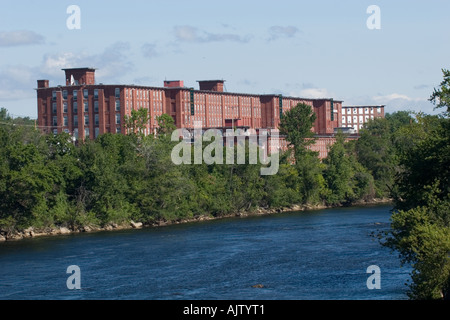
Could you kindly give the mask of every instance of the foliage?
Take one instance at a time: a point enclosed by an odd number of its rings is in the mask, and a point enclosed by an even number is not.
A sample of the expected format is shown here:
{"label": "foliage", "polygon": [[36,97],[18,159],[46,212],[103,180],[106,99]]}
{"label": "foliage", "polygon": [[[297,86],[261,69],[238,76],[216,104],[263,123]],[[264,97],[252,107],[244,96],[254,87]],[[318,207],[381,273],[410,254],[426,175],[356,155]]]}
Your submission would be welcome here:
{"label": "foliage", "polygon": [[435,88],[429,100],[434,104],[435,104],[437,109],[438,108],[447,107],[446,114],[449,115],[450,113],[450,70],[444,69],[442,69],[443,77],[443,79],[441,83],[439,88]]}
{"label": "foliage", "polygon": [[131,110],[131,112],[130,116],[126,115],[125,116],[125,126],[127,134],[136,134],[142,137],[145,135],[145,130],[151,118],[148,112],[148,109],[144,108],[141,108],[137,110]]}
{"label": "foliage", "polygon": [[[291,138],[295,156],[294,162],[289,150],[281,155],[279,171],[277,175],[261,176],[260,171],[262,163],[250,164],[248,141],[245,146],[245,164],[223,164],[175,165],[171,159],[171,152],[176,143],[171,141],[171,134],[175,127],[173,118],[166,114],[157,118],[159,126],[157,134],[145,136],[143,127],[149,116],[137,109],[127,120],[126,125],[133,135],[104,134],[93,140],[80,141],[76,146],[67,133],[43,135],[29,125],[5,125],[17,120],[10,118],[5,110],[0,113],[4,123],[0,128],[0,197],[0,232],[8,235],[31,226],[42,229],[64,226],[74,230],[92,226],[104,226],[127,223],[131,220],[152,224],[161,221],[174,221],[202,215],[217,216],[260,208],[278,208],[301,204],[309,205],[327,203],[333,205],[347,204],[360,199],[372,198],[375,183],[370,171],[357,161],[359,149],[353,144],[346,143],[343,136],[339,136],[336,143],[330,150],[329,157],[322,162],[318,158],[316,153],[309,150],[315,116],[310,106],[300,104],[283,117],[282,126],[283,132]],[[234,154],[237,163],[237,145]]]}
{"label": "foliage", "polygon": [[289,141],[289,145],[293,147],[294,151],[294,157],[298,163],[303,153],[307,152],[307,147],[314,143],[314,134],[311,130],[316,119],[316,114],[313,112],[312,107],[303,103],[302,102],[284,113],[279,126],[280,134],[286,136],[286,140]]}
{"label": "foliage", "polygon": [[[448,111],[436,116],[417,114],[417,122],[399,129],[396,134],[396,143],[398,147],[399,169],[395,177],[395,188],[392,193],[395,201],[395,208],[392,218],[391,228],[385,237],[385,245],[398,251],[404,262],[411,264],[413,268],[409,294],[412,299],[450,299],[450,124]],[[435,90],[430,100],[438,103],[438,107],[449,106],[450,97],[449,84],[450,76],[449,72],[444,70],[444,80],[439,88]]]}

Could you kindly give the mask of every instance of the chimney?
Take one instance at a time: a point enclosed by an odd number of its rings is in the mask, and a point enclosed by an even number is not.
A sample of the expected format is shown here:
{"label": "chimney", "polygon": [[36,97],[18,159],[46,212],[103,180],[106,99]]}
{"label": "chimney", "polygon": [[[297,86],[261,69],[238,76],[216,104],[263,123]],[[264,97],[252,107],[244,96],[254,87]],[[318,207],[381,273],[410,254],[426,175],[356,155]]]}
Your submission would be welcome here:
{"label": "chimney", "polygon": [[48,88],[49,86],[49,80],[37,80],[37,84],[38,88]]}
{"label": "chimney", "polygon": [[97,69],[91,68],[70,68],[68,69],[63,69],[61,70],[65,71],[66,80],[66,84],[67,86],[74,85],[94,85],[95,83],[95,70]]}
{"label": "chimney", "polygon": [[184,82],[180,80],[176,80],[172,81],[164,81],[164,87],[167,88],[177,88],[184,87]]}
{"label": "chimney", "polygon": [[200,80],[202,81],[197,81],[199,82],[200,90],[210,91],[219,92],[224,92],[224,84],[225,80]]}

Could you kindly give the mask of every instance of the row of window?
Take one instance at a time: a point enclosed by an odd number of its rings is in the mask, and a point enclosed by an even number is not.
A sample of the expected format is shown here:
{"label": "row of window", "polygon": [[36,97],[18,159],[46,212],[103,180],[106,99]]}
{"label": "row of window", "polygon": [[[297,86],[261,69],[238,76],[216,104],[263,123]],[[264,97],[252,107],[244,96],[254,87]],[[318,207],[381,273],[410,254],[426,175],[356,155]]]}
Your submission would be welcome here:
{"label": "row of window", "polygon": [[356,131],[358,131],[363,128],[364,125],[362,124],[346,124],[348,125],[343,125],[343,127],[352,128]]}
{"label": "row of window", "polygon": [[[149,99],[149,90],[131,89],[125,88],[125,94],[126,98],[132,97],[132,91],[136,90],[136,97],[142,99]],[[163,91],[153,91],[153,98],[158,100],[162,100],[163,96]],[[84,99],[88,99],[89,95],[89,89],[82,89]],[[68,100],[68,90],[63,90],[62,92],[63,100]],[[99,95],[99,89],[94,89],[93,91],[94,99],[98,99]],[[78,97],[78,90],[73,90],[72,95],[75,102]],[[120,98],[120,88],[115,88],[115,98]],[[52,97],[55,102],[56,101],[57,91],[52,91]]]}
{"label": "row of window", "polygon": [[[64,116],[63,119],[63,126],[67,127],[69,124],[68,120],[69,120],[68,116]],[[52,125],[54,126],[58,126],[58,121],[57,116],[53,116],[52,121]],[[78,126],[78,116],[74,114],[73,119],[73,126]],[[116,119],[115,123],[119,125],[121,122],[121,116],[119,112],[117,115],[116,113]],[[84,125],[89,125],[89,115],[86,115],[83,117],[84,121]],[[99,116],[97,113],[94,117],[94,123],[95,125],[99,125]]]}
{"label": "row of window", "polygon": [[[84,89],[82,90],[84,99],[88,99],[89,95],[89,91],[88,89]],[[78,91],[80,90],[73,90],[72,94],[74,99],[72,100],[77,101],[78,97]],[[68,98],[68,90],[63,90],[62,93],[63,100],[67,100]],[[115,88],[115,98],[120,98],[120,88]],[[94,89],[94,99],[98,99],[99,95],[99,89]],[[57,91],[53,91],[52,94],[52,100],[56,102],[57,96]]]}
{"label": "row of window", "polygon": [[[373,114],[374,112],[374,107],[368,107],[366,108],[342,108],[342,113],[345,114],[352,114],[353,111],[353,114]],[[377,107],[377,113],[382,113],[381,107]]]}
{"label": "row of window", "polygon": [[[225,106],[225,112],[226,116],[232,116],[237,117],[239,113],[239,112],[237,107],[233,107]],[[251,117],[251,107],[247,107],[243,106],[245,107],[241,107],[241,115],[244,117]],[[220,106],[210,106],[209,110],[210,114],[222,115],[220,114],[222,114]],[[205,113],[205,106],[200,104],[194,104],[194,107],[195,113]],[[259,108],[254,108],[254,115],[256,118],[261,117],[261,109]],[[190,103],[185,103],[184,106],[184,111],[187,113],[191,112],[190,111]]]}
{"label": "row of window", "polygon": [[[136,93],[136,98],[139,99],[149,99],[149,90],[139,89],[130,89],[126,88],[125,91],[125,96],[128,100],[129,96],[131,99],[133,96],[133,91],[137,92]],[[164,99],[163,98],[163,91],[159,90],[158,91],[154,91],[152,90],[153,99],[160,100]]]}
{"label": "row of window", "polygon": [[[225,104],[245,105],[249,106],[253,104],[254,107],[260,106],[260,102],[259,98],[245,97],[241,97],[229,95],[223,95],[225,96],[215,94],[195,93],[194,98],[194,103],[204,103],[208,102],[209,104],[213,104],[222,105],[222,101]],[[183,96],[186,101],[190,101],[190,92],[185,91]]]}
{"label": "row of window", "polygon": [[342,116],[342,123],[358,123],[358,119],[359,121],[359,123],[365,123],[369,121],[369,119],[374,119],[374,118],[373,114],[372,116],[365,115],[367,116],[353,116],[353,118],[352,120],[352,116]]}
{"label": "row of window", "polygon": [[[73,136],[77,139],[79,138],[79,132],[78,128],[75,128],[73,132]],[[95,128],[94,129],[94,135],[96,139],[99,136],[100,132],[99,128],[97,127]],[[88,138],[90,135],[90,130],[89,128],[85,128],[84,131],[85,138]],[[117,132],[115,133],[121,133],[121,127],[116,127],[115,131]],[[56,134],[58,134],[58,129],[53,129],[53,133]],[[62,130],[67,133],[69,133],[71,132],[67,129]]]}
{"label": "row of window", "polygon": [[[78,111],[78,102],[73,102],[72,107],[72,113],[77,115]],[[84,101],[83,104],[83,108],[84,112],[89,112],[89,105],[88,101]],[[97,113],[99,112],[99,103],[98,101],[94,101],[94,112]],[[57,113],[57,103],[53,101],[52,106],[52,113],[55,114]],[[63,113],[68,113],[68,104],[67,102],[63,102]],[[115,111],[120,111],[120,100],[116,100],[115,103]]]}

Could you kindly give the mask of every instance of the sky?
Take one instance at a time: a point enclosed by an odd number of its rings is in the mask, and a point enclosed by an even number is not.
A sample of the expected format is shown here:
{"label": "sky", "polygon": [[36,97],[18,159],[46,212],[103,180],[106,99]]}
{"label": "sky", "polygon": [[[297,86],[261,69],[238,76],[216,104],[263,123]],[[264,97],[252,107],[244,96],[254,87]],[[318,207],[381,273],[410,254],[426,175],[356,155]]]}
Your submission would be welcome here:
{"label": "sky", "polygon": [[[308,98],[332,98],[343,101],[343,105],[386,105],[386,113],[404,110],[434,114],[439,113],[427,99],[442,80],[442,69],[450,69],[450,0],[415,1],[411,0],[366,1],[362,0],[322,0],[312,1],[290,0],[229,0],[225,1],[185,0],[108,0],[41,0],[0,0],[0,105],[16,116],[37,117],[36,87],[38,79],[49,79],[50,86],[65,85],[64,68],[87,67],[96,68],[96,82],[107,84],[131,84],[163,87],[164,80],[183,80],[186,87],[198,88],[197,80],[224,79],[227,92],[262,94],[277,94]],[[79,13],[69,10],[72,5],[79,7]],[[368,10],[374,4],[380,11]]]}

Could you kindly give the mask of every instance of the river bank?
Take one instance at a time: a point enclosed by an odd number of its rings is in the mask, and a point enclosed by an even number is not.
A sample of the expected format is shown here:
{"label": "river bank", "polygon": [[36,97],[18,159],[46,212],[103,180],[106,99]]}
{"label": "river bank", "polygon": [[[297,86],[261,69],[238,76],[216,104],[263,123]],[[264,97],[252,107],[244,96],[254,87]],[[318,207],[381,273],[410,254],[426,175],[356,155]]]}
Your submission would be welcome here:
{"label": "river bank", "polygon": [[[132,229],[137,229],[153,227],[160,227],[178,224],[197,222],[220,219],[238,217],[245,218],[245,217],[269,215],[278,213],[304,211],[320,210],[334,208],[343,206],[317,205],[295,205],[288,207],[267,209],[265,208],[256,208],[252,210],[227,214],[219,216],[205,215],[198,216],[188,219],[181,219],[168,221],[164,220],[157,221],[153,223],[146,223],[131,221],[120,224],[112,223],[102,227],[98,226],[84,226],[73,230],[66,227],[60,227],[40,229],[32,227],[26,229],[9,235],[0,234],[0,242],[9,241],[15,241],[25,239],[49,236],[66,235],[81,233],[107,231],[114,231]],[[392,199],[372,199],[370,200],[362,200],[354,202],[349,206],[365,206],[381,204],[387,204],[392,203]]]}

